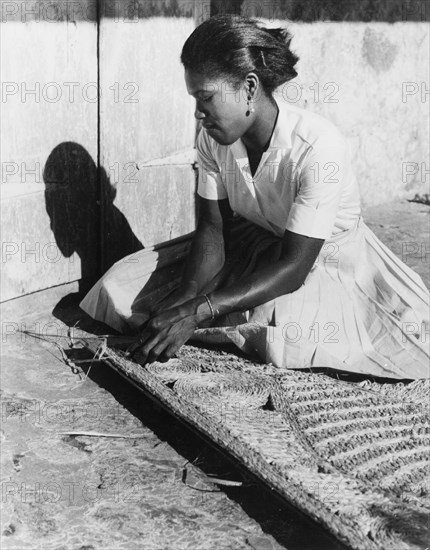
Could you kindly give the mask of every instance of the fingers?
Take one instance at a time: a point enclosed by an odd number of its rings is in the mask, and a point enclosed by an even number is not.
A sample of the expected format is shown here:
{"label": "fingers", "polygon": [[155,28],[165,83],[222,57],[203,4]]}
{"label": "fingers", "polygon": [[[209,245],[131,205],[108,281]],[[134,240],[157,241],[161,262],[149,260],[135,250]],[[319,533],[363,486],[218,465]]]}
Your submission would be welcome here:
{"label": "fingers", "polygon": [[156,361],[158,357],[168,345],[167,338],[166,328],[161,328],[160,322],[156,319],[153,318],[136,342],[128,348],[126,355],[127,357],[134,356],[136,361],[143,365],[144,363]]}
{"label": "fingers", "polygon": [[142,344],[139,337],[139,339],[136,342],[132,344],[126,349],[125,353],[125,357],[127,358],[132,357]]}
{"label": "fingers", "polygon": [[130,357],[134,355],[147,341],[155,336],[160,333],[161,328],[160,324],[156,318],[152,318],[143,325],[143,329],[141,333],[136,342],[131,345],[126,351],[125,356]]}
{"label": "fingers", "polygon": [[166,362],[175,356],[182,344],[174,343],[169,345],[168,345],[158,359],[163,362]]}
{"label": "fingers", "polygon": [[156,361],[165,362],[172,358],[177,352],[184,342],[175,340],[177,341],[172,342],[171,339],[164,338],[160,341],[159,337],[155,337],[146,340],[146,342],[142,344],[134,344],[134,349],[128,356],[132,355],[134,360],[138,363],[142,365],[146,363],[151,363]]}
{"label": "fingers", "polygon": [[165,361],[172,357],[178,350],[189,338],[194,331],[197,325],[197,321],[192,316],[184,317],[179,311],[173,310],[168,313],[158,316],[150,321],[136,342],[129,347],[126,352],[126,357],[133,356],[135,361],[143,365],[147,362],[153,362],[158,360]]}
{"label": "fingers", "polygon": [[161,342],[156,339],[150,340],[135,353],[134,359],[143,366],[146,363],[152,363],[156,361],[164,362],[170,359],[180,346],[178,345],[169,345],[169,342],[165,340],[161,341]]}
{"label": "fingers", "polygon": [[160,357],[162,358],[164,350],[168,347],[168,343],[165,341],[161,342],[158,342],[160,343],[154,345],[147,355],[147,362],[150,363],[154,362],[160,359]]}
{"label": "fingers", "polygon": [[130,357],[134,356],[139,351],[139,362],[141,363],[142,359],[145,359],[152,348],[152,345],[156,344],[158,340],[157,336],[153,337],[147,329],[141,335],[136,342],[131,345],[127,350],[125,354],[126,357]]}
{"label": "fingers", "polygon": [[[125,355],[125,357],[131,357],[142,344],[141,336],[138,336],[136,340],[126,348]],[[141,325],[139,327],[136,334],[138,335],[143,333],[146,329],[150,320],[151,319],[148,319]]]}

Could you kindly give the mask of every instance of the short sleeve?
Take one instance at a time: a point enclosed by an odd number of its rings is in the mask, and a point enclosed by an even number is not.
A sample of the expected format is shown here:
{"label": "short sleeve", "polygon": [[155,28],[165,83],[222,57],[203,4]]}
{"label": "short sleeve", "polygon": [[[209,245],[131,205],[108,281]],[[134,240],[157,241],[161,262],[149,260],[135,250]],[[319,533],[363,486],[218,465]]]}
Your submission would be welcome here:
{"label": "short sleeve", "polygon": [[227,192],[224,184],[217,164],[213,157],[212,149],[209,140],[210,139],[203,128],[198,135],[196,143],[198,170],[198,184],[197,193],[203,198],[211,200],[219,200],[227,198]]}
{"label": "short sleeve", "polygon": [[299,181],[298,192],[288,216],[286,227],[289,231],[311,237],[322,239],[327,239],[331,237],[338,211],[340,199],[345,182],[346,175],[349,171],[349,158],[347,144],[344,138],[337,136],[321,136],[306,155],[302,165],[298,166],[298,175]]}

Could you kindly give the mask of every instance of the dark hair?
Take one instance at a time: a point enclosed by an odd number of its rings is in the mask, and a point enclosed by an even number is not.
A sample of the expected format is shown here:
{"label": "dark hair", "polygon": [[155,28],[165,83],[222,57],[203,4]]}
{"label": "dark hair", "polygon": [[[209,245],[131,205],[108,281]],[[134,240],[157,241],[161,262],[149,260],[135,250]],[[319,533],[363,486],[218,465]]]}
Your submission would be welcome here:
{"label": "dark hair", "polygon": [[236,87],[241,82],[249,72],[255,72],[259,77],[264,90],[268,94],[272,94],[277,87],[298,75],[294,67],[299,58],[290,49],[291,36],[287,30],[280,28],[271,29],[260,26],[256,20],[234,15],[218,15],[208,19],[195,29],[184,44],[181,56],[181,61],[186,69],[214,78],[227,77]]}

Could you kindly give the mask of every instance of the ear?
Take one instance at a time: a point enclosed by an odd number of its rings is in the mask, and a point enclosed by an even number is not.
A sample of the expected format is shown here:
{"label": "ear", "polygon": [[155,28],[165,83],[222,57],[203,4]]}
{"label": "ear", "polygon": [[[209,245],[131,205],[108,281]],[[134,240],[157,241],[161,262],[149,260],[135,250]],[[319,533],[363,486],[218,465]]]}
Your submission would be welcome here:
{"label": "ear", "polygon": [[257,97],[260,90],[260,81],[258,75],[254,72],[250,72],[246,77],[245,83],[246,93],[252,97]]}

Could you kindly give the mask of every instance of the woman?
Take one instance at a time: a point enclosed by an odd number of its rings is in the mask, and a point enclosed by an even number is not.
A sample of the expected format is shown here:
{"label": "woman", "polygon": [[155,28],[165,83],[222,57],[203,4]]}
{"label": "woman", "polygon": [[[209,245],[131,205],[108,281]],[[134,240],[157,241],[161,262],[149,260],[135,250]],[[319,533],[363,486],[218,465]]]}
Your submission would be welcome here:
{"label": "woman", "polygon": [[115,265],[80,304],[92,316],[121,330],[141,328],[139,340],[128,350],[140,362],[170,359],[188,339],[210,342],[234,342],[239,348],[279,367],[290,368],[326,367],[376,376],[409,379],[428,377],[429,358],[424,333],[428,326],[429,294],[420,278],[379,241],[361,219],[358,185],[353,175],[347,143],[338,130],[324,118],[287,104],[273,94],[277,88],[297,75],[294,67],[298,59],[289,49],[290,38],[286,30],[261,28],[256,22],[236,16],[216,16],[201,24],[186,41],[181,55],[188,93],[196,99],[196,117],[203,125],[197,140],[199,221],[177,290],[154,305],[142,298],[142,288],[149,274],[142,274],[137,257]]}

